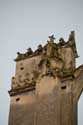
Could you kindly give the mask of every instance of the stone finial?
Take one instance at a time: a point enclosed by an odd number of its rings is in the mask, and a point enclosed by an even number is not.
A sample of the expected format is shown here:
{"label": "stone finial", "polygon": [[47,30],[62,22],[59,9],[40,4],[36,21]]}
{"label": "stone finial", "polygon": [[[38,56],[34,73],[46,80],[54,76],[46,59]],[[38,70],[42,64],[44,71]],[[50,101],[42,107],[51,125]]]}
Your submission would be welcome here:
{"label": "stone finial", "polygon": [[63,38],[61,37],[59,40],[59,45],[61,45],[61,46],[65,45],[65,42]]}
{"label": "stone finial", "polygon": [[48,37],[51,39],[55,39],[54,35]]}
{"label": "stone finial", "polygon": [[19,52],[17,52],[17,59],[16,57],[15,61],[18,61],[22,59],[24,55]]}
{"label": "stone finial", "polygon": [[27,50],[27,54],[28,56],[32,54],[33,54],[33,52],[31,48],[28,48]]}
{"label": "stone finial", "polygon": [[17,55],[20,56],[22,54],[19,52],[17,52]]}
{"label": "stone finial", "polygon": [[37,49],[39,53],[42,52],[43,48],[41,44],[39,44],[38,47],[38,49]]}
{"label": "stone finial", "polygon": [[71,31],[70,36],[69,34],[68,45],[72,47],[75,57],[76,58],[78,58],[79,57],[77,51],[75,40],[75,31]]}
{"label": "stone finial", "polygon": [[55,57],[59,56],[58,53],[57,49],[57,45],[58,44],[54,43],[54,38],[55,40],[54,35],[51,36],[49,36],[50,40],[51,41],[46,41],[48,42],[47,47],[47,56],[50,57],[57,56]]}
{"label": "stone finial", "polygon": [[39,53],[40,55],[43,50],[43,48],[41,44],[39,44],[37,50],[36,49],[34,53],[38,55]]}
{"label": "stone finial", "polygon": [[75,31],[71,31],[71,34],[69,36],[69,41],[74,40],[75,40]]}
{"label": "stone finial", "polygon": [[39,51],[40,50],[42,50],[42,45],[40,43],[38,46]]}
{"label": "stone finial", "polygon": [[53,34],[52,36],[49,36],[50,40],[49,42],[54,42],[55,38]]}

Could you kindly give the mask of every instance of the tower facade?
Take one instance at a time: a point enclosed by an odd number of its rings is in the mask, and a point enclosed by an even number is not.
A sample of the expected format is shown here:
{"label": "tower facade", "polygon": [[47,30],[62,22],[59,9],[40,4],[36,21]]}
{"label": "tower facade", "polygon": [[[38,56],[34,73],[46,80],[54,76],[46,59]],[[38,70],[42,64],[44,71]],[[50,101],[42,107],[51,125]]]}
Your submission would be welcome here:
{"label": "tower facade", "polygon": [[79,66],[81,67],[76,68],[76,59],[78,56],[75,41],[75,35],[74,31],[72,31],[69,36],[69,38],[67,42],[65,42],[63,38],[60,38],[59,43],[55,43],[55,39],[53,35],[49,36],[49,40],[48,40],[46,45],[42,47],[42,45],[39,45],[37,49],[33,52],[31,48],[28,49],[26,53],[17,53],[18,55],[16,59],[15,58],[16,64],[16,70],[15,75],[12,79],[11,86],[11,90],[9,91],[10,97],[10,106],[9,121],[9,125],[77,125],[77,108],[78,100],[82,92],[83,88],[83,65]]}

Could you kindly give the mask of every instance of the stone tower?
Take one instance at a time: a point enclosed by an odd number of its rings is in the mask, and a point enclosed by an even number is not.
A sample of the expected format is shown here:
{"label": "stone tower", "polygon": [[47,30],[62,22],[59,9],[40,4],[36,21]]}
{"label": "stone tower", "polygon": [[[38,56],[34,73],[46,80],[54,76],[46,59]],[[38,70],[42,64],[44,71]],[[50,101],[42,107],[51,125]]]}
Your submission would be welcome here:
{"label": "stone tower", "polygon": [[17,53],[18,55],[16,59],[15,58],[16,64],[16,72],[14,77],[12,77],[11,89],[9,92],[11,100],[10,105],[9,121],[9,125],[77,125],[77,112],[78,100],[82,92],[83,88],[83,65],[77,68],[76,67],[76,59],[78,56],[75,41],[75,36],[74,31],[72,31],[69,36],[69,38],[67,42],[65,42],[63,38],[60,38],[59,42],[58,44],[54,42],[54,36],[49,36],[49,40],[48,40],[46,45],[42,47],[42,45],[39,45],[37,49],[33,52],[31,48],[29,48],[25,54],[19,52]]}

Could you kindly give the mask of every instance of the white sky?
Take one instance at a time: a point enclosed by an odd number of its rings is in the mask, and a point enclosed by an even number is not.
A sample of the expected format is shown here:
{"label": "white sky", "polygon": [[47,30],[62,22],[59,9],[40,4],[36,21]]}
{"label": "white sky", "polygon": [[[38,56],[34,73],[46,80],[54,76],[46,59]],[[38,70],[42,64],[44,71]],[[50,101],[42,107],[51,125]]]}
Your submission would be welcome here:
{"label": "white sky", "polygon": [[[83,53],[82,55],[83,49],[83,0],[33,0],[0,0],[0,61],[0,103],[1,101],[0,110],[0,125],[8,125],[8,120],[9,106],[10,98],[8,94],[8,90],[10,89],[11,79],[15,72],[15,63],[13,60],[16,56],[16,51],[22,51],[20,52],[26,51],[27,48],[31,46],[33,50],[34,49],[35,49],[39,43],[45,44],[48,38],[48,36],[54,34],[57,42],[60,37],[64,37],[65,40],[67,40],[70,32],[71,30],[75,30],[76,36],[76,42],[79,56],[81,56],[77,60],[77,66],[81,65],[83,62]],[[79,125],[83,125],[83,117],[82,119],[83,111],[83,96],[81,96],[81,98],[79,102]]]}

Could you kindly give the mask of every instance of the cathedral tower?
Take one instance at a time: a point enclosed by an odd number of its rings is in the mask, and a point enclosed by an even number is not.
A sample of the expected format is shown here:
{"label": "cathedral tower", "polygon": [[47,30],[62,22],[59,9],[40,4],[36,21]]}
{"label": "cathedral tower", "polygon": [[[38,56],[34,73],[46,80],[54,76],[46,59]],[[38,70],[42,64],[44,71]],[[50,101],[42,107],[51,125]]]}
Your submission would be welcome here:
{"label": "cathedral tower", "polygon": [[75,35],[74,31],[72,31],[69,36],[69,37],[68,41],[66,41],[62,38],[60,38],[59,43],[56,43],[55,40],[54,35],[50,36],[49,35],[49,40],[48,40],[46,45],[42,47],[42,45],[39,45],[37,49],[33,52],[31,48],[29,48],[25,54],[18,52],[17,54],[17,58],[15,59],[16,63],[16,72],[14,77],[12,77],[11,88],[9,92],[11,100],[10,103],[9,124],[10,125],[77,125],[77,108],[78,100],[82,92],[83,88],[83,65],[79,66],[81,67],[76,68],[76,59],[78,56],[75,41]]}

